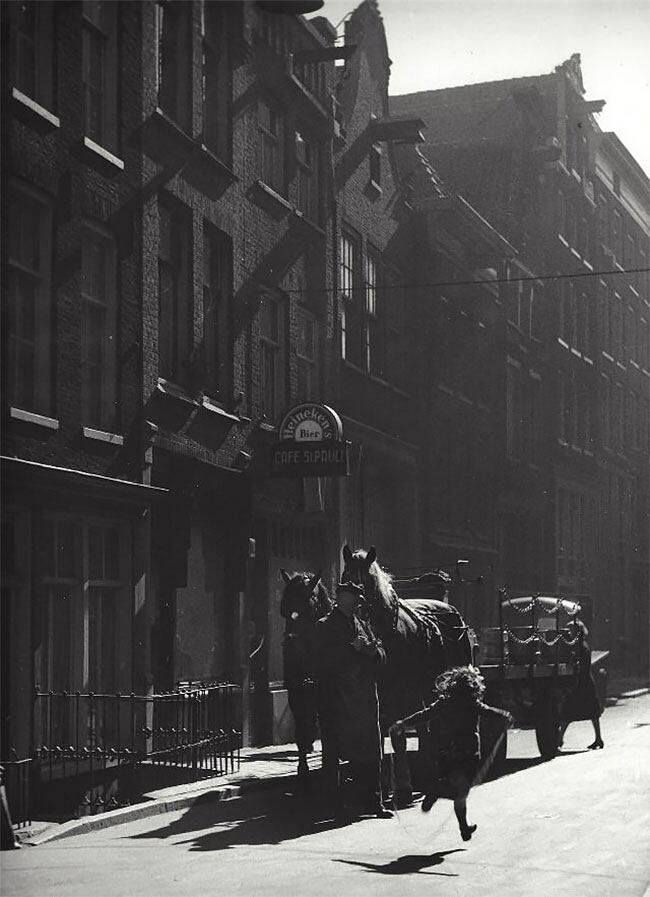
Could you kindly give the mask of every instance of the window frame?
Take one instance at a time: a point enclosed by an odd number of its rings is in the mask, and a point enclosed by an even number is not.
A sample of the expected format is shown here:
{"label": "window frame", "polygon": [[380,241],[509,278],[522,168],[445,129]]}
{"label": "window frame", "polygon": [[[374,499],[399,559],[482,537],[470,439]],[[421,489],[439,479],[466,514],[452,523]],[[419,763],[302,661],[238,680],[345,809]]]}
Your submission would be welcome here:
{"label": "window frame", "polygon": [[[52,297],[53,281],[53,199],[30,184],[11,178],[9,182],[9,208],[12,202],[27,202],[37,211],[39,235],[35,248],[38,254],[38,268],[30,270],[22,259],[12,258],[12,246],[8,245],[7,254],[8,289],[7,328],[9,347],[8,391],[12,405],[42,414],[49,414],[53,408],[52,369],[54,358],[54,313]],[[17,306],[20,297],[14,293],[13,278],[29,279],[36,282],[33,312],[33,352],[31,366],[32,385],[31,396],[21,394],[19,368],[15,344],[19,339],[16,326],[21,318]],[[17,233],[18,228],[15,219],[12,224],[12,234]]]}
{"label": "window frame", "polygon": [[[318,145],[303,128],[296,128],[294,132],[295,152],[297,175],[297,208],[310,220],[319,224],[321,219],[321,214],[319,164],[320,158]],[[310,150],[302,159],[298,148],[301,143]],[[307,155],[312,157],[308,160]]]}
{"label": "window frame", "polygon": [[[185,378],[184,365],[189,357],[193,331],[193,301],[191,285],[192,235],[191,209],[182,205],[174,198],[166,194],[158,194],[158,212],[159,228],[157,257],[158,267],[158,365],[159,377],[180,384]],[[173,292],[171,299],[171,312],[169,320],[165,319],[161,275],[164,270],[172,274]],[[163,209],[170,220],[170,244],[173,250],[169,259],[161,255],[163,249],[161,231]],[[166,355],[160,352],[162,343],[166,344]]]}
{"label": "window frame", "polygon": [[[81,371],[82,383],[82,418],[84,425],[103,430],[114,431],[117,426],[118,367],[117,363],[118,349],[118,257],[116,241],[110,232],[93,221],[85,221],[82,234],[82,264],[80,284],[80,294],[82,309]],[[89,240],[102,247],[105,278],[103,299],[84,290],[86,249]],[[97,347],[91,347],[88,329],[88,317],[89,307],[104,308],[104,318],[101,357],[95,361]],[[95,399],[99,407],[99,416],[94,418],[91,411],[92,400],[90,389],[88,363],[92,359],[92,367],[97,367],[101,375],[99,394]]]}
{"label": "window frame", "polygon": [[[284,135],[285,123],[283,112],[278,104],[266,96],[258,97],[257,108],[257,123],[259,147],[259,169],[262,182],[279,194],[284,196],[286,192],[286,181]],[[269,110],[269,125],[263,124],[261,110],[262,105]],[[273,122],[278,126],[275,132],[272,127]]]}
{"label": "window frame", "polygon": [[[286,297],[268,292],[262,295],[259,322],[259,408],[269,421],[275,422],[286,407],[288,391],[287,310]],[[273,307],[277,332],[276,336],[264,332],[264,303]],[[267,378],[268,362],[272,363],[271,379]]]}
{"label": "window frame", "polygon": [[[118,69],[119,65],[117,37],[118,27],[118,4],[105,1],[98,4],[95,0],[83,0],[82,11],[82,71],[84,135],[97,145],[113,151],[118,151]],[[94,90],[97,94],[97,107],[100,118],[98,129],[94,127],[90,115],[90,95]],[[101,84],[97,86],[90,83],[88,69],[100,58]],[[101,54],[97,56],[97,47],[93,48],[90,44],[91,40],[98,41]]]}

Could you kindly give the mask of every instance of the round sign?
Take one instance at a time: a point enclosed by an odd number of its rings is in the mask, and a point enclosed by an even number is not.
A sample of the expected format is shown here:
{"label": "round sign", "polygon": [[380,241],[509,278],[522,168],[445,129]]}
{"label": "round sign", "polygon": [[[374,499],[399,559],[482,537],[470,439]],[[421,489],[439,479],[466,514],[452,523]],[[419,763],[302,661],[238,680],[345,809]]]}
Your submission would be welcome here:
{"label": "round sign", "polygon": [[285,416],[280,424],[279,433],[280,441],[306,442],[337,441],[341,440],[343,435],[342,423],[337,413],[330,406],[312,403],[303,403],[292,408]]}

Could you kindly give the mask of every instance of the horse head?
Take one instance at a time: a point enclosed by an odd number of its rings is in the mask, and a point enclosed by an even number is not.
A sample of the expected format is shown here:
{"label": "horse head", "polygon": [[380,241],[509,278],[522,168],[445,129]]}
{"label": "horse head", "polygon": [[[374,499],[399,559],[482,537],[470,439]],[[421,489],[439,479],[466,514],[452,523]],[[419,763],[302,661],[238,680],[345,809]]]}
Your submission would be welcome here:
{"label": "horse head", "polygon": [[367,592],[374,593],[375,579],[371,570],[376,561],[376,549],[372,545],[369,550],[359,549],[352,551],[346,543],[343,547],[343,556],[345,564],[341,579],[344,582],[351,582],[364,587]]}
{"label": "horse head", "polygon": [[280,570],[285,585],[281,602],[281,614],[285,618],[287,631],[295,631],[306,625],[315,623],[317,619],[327,613],[329,609],[329,600],[326,590],[321,581],[321,570],[316,573],[298,572],[291,575],[284,569]]}

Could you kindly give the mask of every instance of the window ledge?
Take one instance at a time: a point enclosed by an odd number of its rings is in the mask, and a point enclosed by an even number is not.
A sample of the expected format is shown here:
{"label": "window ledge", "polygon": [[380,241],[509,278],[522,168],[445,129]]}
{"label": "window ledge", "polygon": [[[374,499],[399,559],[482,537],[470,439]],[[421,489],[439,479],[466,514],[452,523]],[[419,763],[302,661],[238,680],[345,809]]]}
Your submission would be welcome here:
{"label": "window ledge", "polygon": [[382,194],[382,189],[381,185],[374,180],[370,179],[367,186],[367,193],[374,198],[379,198]]}
{"label": "window ledge", "polygon": [[557,340],[560,345],[565,349],[569,349],[569,347],[568,343],[563,340],[562,338],[558,337]]}
{"label": "window ledge", "polygon": [[594,270],[592,265],[587,259],[583,257],[583,263],[586,268],[590,271]]}
{"label": "window ledge", "polygon": [[638,299],[640,295],[636,288],[631,284],[628,284],[630,290],[634,295]]}
{"label": "window ledge", "polygon": [[293,215],[296,220],[310,228],[316,233],[321,236],[325,236],[325,230],[312,219],[306,216],[304,212],[294,207],[293,211]]}
{"label": "window ledge", "polygon": [[38,103],[14,87],[12,90],[12,96],[17,114],[21,117],[26,124],[32,127],[41,134],[46,134],[53,130],[60,128],[60,119]]}
{"label": "window ledge", "polygon": [[54,430],[58,430],[60,425],[58,419],[51,418],[47,416],[32,412],[16,407],[10,407],[10,418],[28,423],[48,429]]}
{"label": "window ledge", "polygon": [[82,141],[81,148],[83,160],[89,165],[97,170],[102,174],[106,176],[113,176],[124,171],[124,163],[122,159],[116,156],[104,147],[98,144],[89,137],[84,136]]}
{"label": "window ledge", "polygon": [[228,419],[234,423],[239,423],[241,418],[228,412],[213,400],[206,396],[203,396],[202,401],[202,407],[208,412]]}
{"label": "window ledge", "polygon": [[585,355],[583,355],[583,361],[588,364],[592,366],[594,365],[594,361],[589,357]]}
{"label": "window ledge", "polygon": [[614,358],[608,353],[604,351],[601,352],[602,357],[612,363],[614,362]]}
{"label": "window ledge", "polygon": [[568,242],[562,234],[558,233],[558,236],[557,234],[559,240],[564,246],[568,248],[569,247],[569,243]]}
{"label": "window ledge", "polygon": [[637,362],[633,360],[630,360],[630,363],[636,370],[640,370],[640,368]]}
{"label": "window ledge", "polygon": [[580,351],[575,348],[572,347],[570,351],[575,356],[582,359],[582,355]]}
{"label": "window ledge", "polygon": [[575,248],[571,247],[571,252],[573,256],[580,260],[582,259],[582,258],[580,254]]}
{"label": "window ledge", "polygon": [[87,427],[82,427],[82,433],[84,438],[94,441],[120,446],[124,445],[124,439],[122,435]]}
{"label": "window ledge", "polygon": [[258,179],[255,183],[258,188],[268,196],[289,211],[293,212],[294,208],[292,204],[280,194],[261,179]]}

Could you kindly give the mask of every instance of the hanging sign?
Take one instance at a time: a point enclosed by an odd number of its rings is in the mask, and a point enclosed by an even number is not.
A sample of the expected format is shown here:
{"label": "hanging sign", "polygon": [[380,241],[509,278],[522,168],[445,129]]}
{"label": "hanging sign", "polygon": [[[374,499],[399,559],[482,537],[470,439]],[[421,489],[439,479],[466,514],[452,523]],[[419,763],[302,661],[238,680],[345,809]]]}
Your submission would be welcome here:
{"label": "hanging sign", "polygon": [[344,441],[342,423],[338,414],[330,406],[313,403],[302,403],[289,410],[279,425],[279,440],[269,448],[269,476],[305,477],[316,476],[348,475],[348,443]]}

